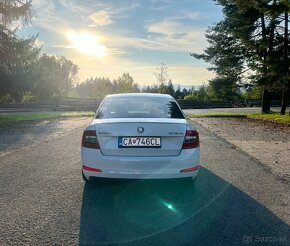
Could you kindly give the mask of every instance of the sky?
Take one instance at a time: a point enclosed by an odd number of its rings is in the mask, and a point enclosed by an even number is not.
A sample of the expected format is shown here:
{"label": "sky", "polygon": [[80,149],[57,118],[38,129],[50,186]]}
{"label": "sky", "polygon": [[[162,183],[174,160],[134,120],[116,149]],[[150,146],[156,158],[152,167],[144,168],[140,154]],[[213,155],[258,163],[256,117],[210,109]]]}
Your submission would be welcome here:
{"label": "sky", "polygon": [[214,0],[88,0],[84,1],[68,0],[33,0],[32,5],[34,12],[32,24],[18,31],[21,36],[29,36],[39,34],[37,44],[42,46],[42,52],[51,55],[63,55],[78,65],[80,82],[91,77],[106,77],[112,79],[116,79],[124,73],[129,73],[140,86],[147,85],[152,85],[157,82],[154,74],[162,62],[168,66],[168,74],[174,85],[179,84],[185,86],[199,86],[214,77],[214,73],[207,70],[210,65],[205,63],[190,56],[190,52],[201,53],[208,45],[205,36],[206,28],[222,19],[221,7],[215,4]]}

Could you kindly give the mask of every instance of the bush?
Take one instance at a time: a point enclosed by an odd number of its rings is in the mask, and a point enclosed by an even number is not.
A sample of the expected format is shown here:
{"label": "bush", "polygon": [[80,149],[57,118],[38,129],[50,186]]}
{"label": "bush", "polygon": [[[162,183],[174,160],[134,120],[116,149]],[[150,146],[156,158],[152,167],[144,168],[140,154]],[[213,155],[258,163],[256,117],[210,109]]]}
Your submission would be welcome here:
{"label": "bush", "polygon": [[22,102],[37,102],[38,100],[39,99],[35,96],[31,94],[33,93],[30,92],[28,92],[24,94],[22,98]]}
{"label": "bush", "polygon": [[184,98],[184,100],[195,100],[195,96],[192,94],[188,94],[190,95],[186,95]]}

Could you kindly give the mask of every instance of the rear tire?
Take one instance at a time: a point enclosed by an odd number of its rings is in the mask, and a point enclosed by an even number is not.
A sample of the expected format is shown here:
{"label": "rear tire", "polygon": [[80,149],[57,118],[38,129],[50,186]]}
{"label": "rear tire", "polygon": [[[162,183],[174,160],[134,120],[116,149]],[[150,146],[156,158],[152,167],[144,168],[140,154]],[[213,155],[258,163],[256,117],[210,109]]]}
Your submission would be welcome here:
{"label": "rear tire", "polygon": [[89,182],[89,180],[84,174],[82,170],[82,177],[83,181],[88,182]]}

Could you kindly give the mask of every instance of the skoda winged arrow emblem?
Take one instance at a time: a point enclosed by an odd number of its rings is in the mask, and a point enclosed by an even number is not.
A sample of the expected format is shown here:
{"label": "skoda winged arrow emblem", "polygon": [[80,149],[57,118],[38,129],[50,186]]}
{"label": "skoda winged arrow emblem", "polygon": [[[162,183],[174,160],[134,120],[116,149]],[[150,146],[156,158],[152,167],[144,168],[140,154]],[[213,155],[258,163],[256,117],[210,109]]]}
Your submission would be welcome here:
{"label": "skoda winged arrow emblem", "polygon": [[142,127],[138,127],[137,130],[138,133],[143,133],[144,132],[144,128]]}

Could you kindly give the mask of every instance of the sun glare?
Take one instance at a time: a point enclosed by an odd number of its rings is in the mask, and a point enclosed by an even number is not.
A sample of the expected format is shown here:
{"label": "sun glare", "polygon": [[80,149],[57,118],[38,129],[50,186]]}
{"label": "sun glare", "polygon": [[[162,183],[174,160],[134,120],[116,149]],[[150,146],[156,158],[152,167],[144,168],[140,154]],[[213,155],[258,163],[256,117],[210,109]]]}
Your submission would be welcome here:
{"label": "sun glare", "polygon": [[82,53],[88,55],[92,55],[101,58],[106,55],[106,47],[103,45],[98,44],[98,37],[95,35],[87,33],[81,33],[69,32],[67,35],[68,39],[72,42],[73,48],[77,49],[78,50]]}

